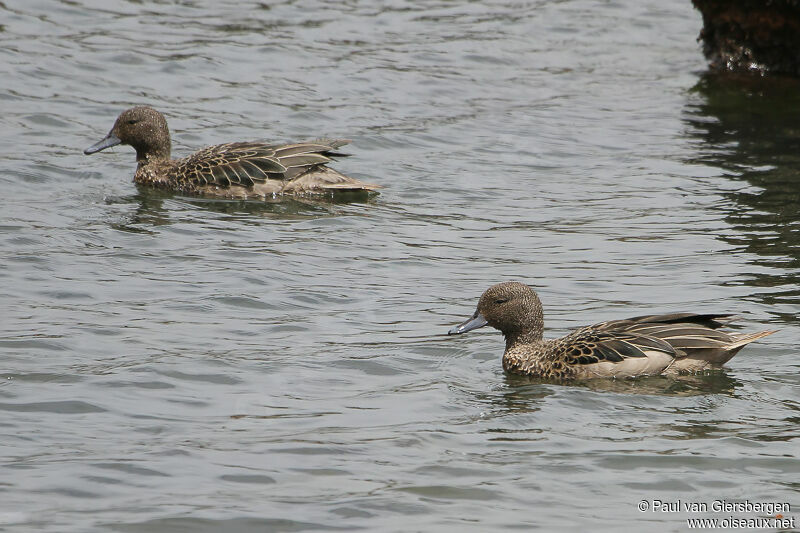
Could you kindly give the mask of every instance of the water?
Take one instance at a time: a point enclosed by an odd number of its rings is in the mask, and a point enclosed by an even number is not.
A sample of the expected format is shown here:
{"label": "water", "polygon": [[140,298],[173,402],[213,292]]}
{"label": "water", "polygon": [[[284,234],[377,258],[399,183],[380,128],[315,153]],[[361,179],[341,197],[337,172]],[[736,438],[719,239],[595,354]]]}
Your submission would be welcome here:
{"label": "water", "polygon": [[[351,531],[642,530],[685,531],[687,513],[638,512],[641,499],[712,503],[715,499],[788,502],[800,510],[797,447],[800,395],[798,328],[800,83],[787,79],[751,79],[708,74],[696,40],[701,19],[688,2],[384,2],[288,2],[244,5],[232,2],[24,1],[0,3],[0,184],[2,351],[0,529],[11,531]],[[722,373],[677,381],[659,377],[577,386],[534,383],[501,372],[502,337],[488,329],[448,339],[446,329],[471,314],[482,290],[507,278],[529,282],[541,293],[550,336],[582,324],[645,313],[685,310],[737,312],[747,330],[778,328],[781,332],[746,348]],[[131,181],[136,162],[128,146],[86,158],[81,150],[103,137],[122,108],[147,103],[167,114],[177,156],[216,142],[253,139],[294,140],[337,135],[355,140],[337,169],[388,188],[367,202],[214,202],[138,190]]]}

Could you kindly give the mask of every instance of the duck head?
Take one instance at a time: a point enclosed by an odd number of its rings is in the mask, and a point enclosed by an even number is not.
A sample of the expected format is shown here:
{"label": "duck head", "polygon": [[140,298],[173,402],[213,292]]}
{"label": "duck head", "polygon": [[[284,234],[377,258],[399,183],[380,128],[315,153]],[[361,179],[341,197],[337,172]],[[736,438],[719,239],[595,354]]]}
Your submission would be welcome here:
{"label": "duck head", "polygon": [[171,144],[169,131],[166,120],[163,115],[151,107],[147,106],[138,106],[125,110],[120,114],[111,130],[104,139],[84,150],[85,154],[89,155],[120,144],[126,144],[131,146],[136,150],[138,162],[150,159],[169,159],[171,152]]}
{"label": "duck head", "polygon": [[486,290],[481,296],[476,310],[472,317],[461,324],[449,330],[448,335],[461,334],[488,325],[501,331],[508,340],[540,340],[543,335],[543,313],[541,303],[535,291],[525,284],[517,282],[504,282],[493,286]]}

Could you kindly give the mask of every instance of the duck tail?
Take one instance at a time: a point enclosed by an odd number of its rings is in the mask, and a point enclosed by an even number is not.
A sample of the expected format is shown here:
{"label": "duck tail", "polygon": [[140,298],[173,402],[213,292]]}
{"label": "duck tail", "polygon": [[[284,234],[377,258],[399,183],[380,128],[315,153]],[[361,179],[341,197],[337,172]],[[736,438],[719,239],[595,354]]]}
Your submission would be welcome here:
{"label": "duck tail", "polygon": [[734,341],[725,347],[726,350],[734,350],[739,349],[749,343],[767,336],[777,332],[779,330],[765,330],[759,332],[732,336]]}
{"label": "duck tail", "polygon": [[687,354],[685,357],[676,359],[674,363],[670,368],[671,371],[688,372],[696,372],[711,368],[717,367],[724,364],[734,357],[744,346],[754,341],[775,333],[778,330],[766,330],[753,333],[737,335],[730,335],[731,341],[725,344],[714,347],[706,347],[698,349],[687,350]]}
{"label": "duck tail", "polygon": [[310,142],[325,146],[327,149],[321,152],[325,155],[331,157],[348,157],[350,154],[338,151],[338,149],[352,142],[350,139],[337,139],[322,138]]}

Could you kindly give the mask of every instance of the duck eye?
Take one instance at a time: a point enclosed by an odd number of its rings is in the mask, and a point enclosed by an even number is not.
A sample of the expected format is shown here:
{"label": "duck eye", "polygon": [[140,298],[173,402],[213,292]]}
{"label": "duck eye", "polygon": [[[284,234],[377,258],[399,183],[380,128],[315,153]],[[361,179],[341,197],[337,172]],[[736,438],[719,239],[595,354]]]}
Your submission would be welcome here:
{"label": "duck eye", "polygon": [[496,299],[494,303],[497,304],[503,304],[509,301],[509,299],[507,298],[498,298],[500,299]]}
{"label": "duck eye", "polygon": [[136,119],[130,119],[126,122],[130,125],[136,124],[139,121]]}

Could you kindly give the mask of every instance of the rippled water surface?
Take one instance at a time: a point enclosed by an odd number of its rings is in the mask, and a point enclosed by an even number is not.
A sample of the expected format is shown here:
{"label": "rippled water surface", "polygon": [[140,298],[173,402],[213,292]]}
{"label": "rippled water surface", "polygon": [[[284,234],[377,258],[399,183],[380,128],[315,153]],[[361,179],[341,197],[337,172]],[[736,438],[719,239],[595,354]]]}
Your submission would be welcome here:
{"label": "rippled water surface", "polygon": [[[0,530],[131,532],[359,530],[385,531],[630,530],[684,531],[686,514],[637,511],[639,501],[780,501],[800,507],[798,328],[800,251],[800,82],[709,74],[697,42],[701,19],[688,1],[389,2],[35,1],[0,3],[0,244],[1,377]],[[487,329],[451,339],[443,333],[473,312],[479,294],[490,285],[509,278],[525,281],[540,291],[551,336],[583,324],[644,313],[692,310],[740,313],[743,328],[782,331],[746,348],[723,372],[674,381],[662,377],[581,385],[543,384],[504,375],[500,363],[502,336]],[[136,189],[134,153],[126,146],[88,157],[81,150],[103,137],[122,108],[150,103],[168,116],[177,156],[216,142],[256,139],[297,140],[324,136],[351,137],[350,158],[335,163],[337,170],[387,186],[380,195],[363,202],[218,203]]]}

